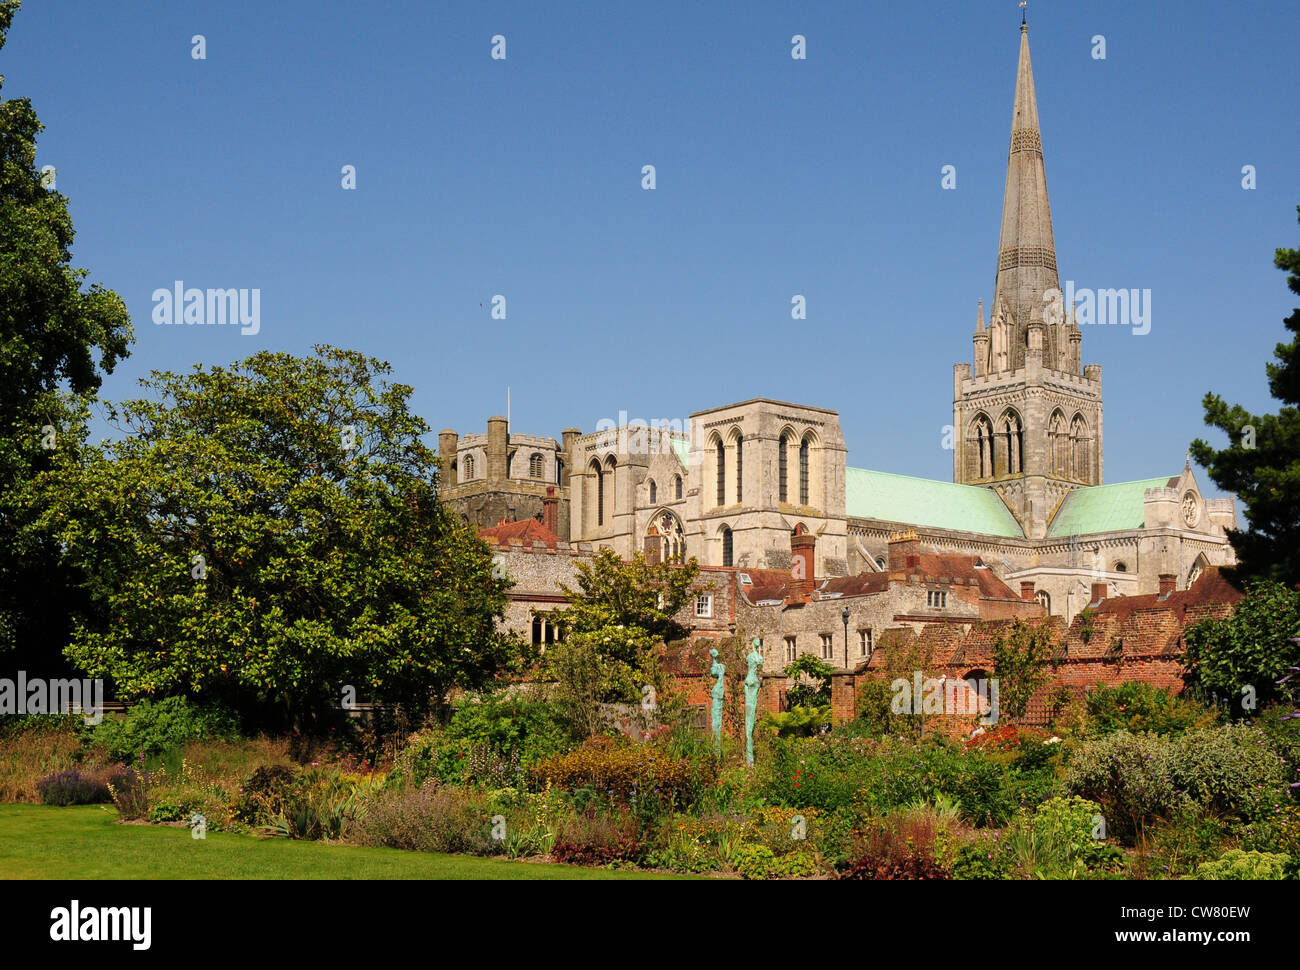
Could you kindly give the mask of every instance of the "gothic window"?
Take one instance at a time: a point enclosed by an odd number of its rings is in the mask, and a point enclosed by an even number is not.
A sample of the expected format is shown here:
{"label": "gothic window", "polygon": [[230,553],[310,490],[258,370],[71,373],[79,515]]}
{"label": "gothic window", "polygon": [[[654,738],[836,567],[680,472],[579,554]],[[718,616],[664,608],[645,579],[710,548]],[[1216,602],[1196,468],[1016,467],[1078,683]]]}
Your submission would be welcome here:
{"label": "gothic window", "polygon": [[465,458],[463,463],[465,480],[471,480],[474,476],[474,459],[472,455],[470,455]]}
{"label": "gothic window", "polygon": [[1003,418],[1003,435],[1006,441],[1006,474],[1019,474],[1023,472],[1023,431],[1019,416],[1013,411],[1008,411]]}
{"label": "gothic window", "polygon": [[649,500],[650,504],[657,504],[657,486],[655,481],[652,478],[649,482]]}
{"label": "gothic window", "polygon": [[[617,504],[616,477],[615,479],[616,467],[616,460],[612,455],[606,459],[604,473],[601,478],[602,484],[606,478],[608,478],[609,500],[609,509],[611,513],[616,511]],[[602,522],[603,520],[603,499],[602,501]]]}
{"label": "gothic window", "polygon": [[799,471],[800,479],[799,488],[800,504],[809,505],[809,466],[810,438],[806,436],[801,440],[799,454]]}
{"label": "gothic window", "polygon": [[1118,572],[1123,573],[1127,571],[1127,567],[1126,563],[1122,561],[1117,561],[1114,567],[1114,571]]}
{"label": "gothic window", "polygon": [[721,506],[725,504],[725,448],[721,439],[717,439],[715,452],[716,470],[716,505]]}
{"label": "gothic window", "polygon": [[787,478],[787,472],[788,460],[787,456],[788,434],[783,432],[779,438],[778,449],[778,501],[784,503],[788,501]]}
{"label": "gothic window", "polygon": [[1087,482],[1091,481],[1091,475],[1087,425],[1081,415],[1076,414],[1071,422],[1070,435],[1071,463],[1071,478],[1076,481]]}
{"label": "gothic window", "polygon": [[728,527],[724,527],[722,531],[722,565],[725,567],[730,567],[734,565],[734,554],[733,535],[732,530]]}
{"label": "gothic window", "polygon": [[1064,415],[1059,410],[1054,412],[1049,422],[1048,439],[1048,446],[1050,470],[1054,476],[1065,477],[1067,473],[1067,452],[1069,441],[1065,426]]}
{"label": "gothic window", "polygon": [[530,457],[529,472],[531,478],[541,478],[543,473],[543,460],[542,455],[535,453]]}
{"label": "gothic window", "polygon": [[975,433],[977,449],[978,469],[977,478],[982,479],[994,477],[995,471],[995,442],[992,423],[986,415],[981,414],[976,418],[975,427]]}
{"label": "gothic window", "polygon": [[557,458],[556,461],[556,475],[555,480],[558,485],[564,482],[563,474],[564,476],[564,463],[563,459]]}
{"label": "gothic window", "polygon": [[665,511],[652,524],[645,535],[649,543],[659,545],[660,555],[660,562],[682,562],[685,550],[685,535],[681,523],[673,513]]}
{"label": "gothic window", "polygon": [[674,476],[674,482],[675,500],[681,500],[683,496],[683,481],[680,475]]}
{"label": "gothic window", "polygon": [[596,526],[602,526],[604,522],[604,474],[601,465],[597,462],[593,462],[591,467],[592,473],[595,477],[595,522]]}
{"label": "gothic window", "polygon": [[1040,590],[1035,595],[1035,600],[1044,607],[1044,608],[1050,614],[1050,594],[1044,590]]}
{"label": "gothic window", "polygon": [[737,435],[735,439],[736,461],[736,501],[739,505],[743,500],[743,436]]}

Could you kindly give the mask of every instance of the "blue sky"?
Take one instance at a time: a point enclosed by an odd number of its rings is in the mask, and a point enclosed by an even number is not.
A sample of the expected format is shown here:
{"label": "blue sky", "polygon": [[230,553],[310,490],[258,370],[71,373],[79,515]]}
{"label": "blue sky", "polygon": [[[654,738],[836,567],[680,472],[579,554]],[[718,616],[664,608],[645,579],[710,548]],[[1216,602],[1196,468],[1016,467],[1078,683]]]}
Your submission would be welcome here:
{"label": "blue sky", "polygon": [[[304,353],[315,341],[343,345],[391,361],[433,430],[482,431],[512,393],[512,430],[552,435],[619,416],[667,418],[760,395],[839,410],[852,465],[950,480],[940,429],[951,421],[952,363],[969,360],[977,299],[991,300],[1019,36],[1015,2],[672,3],[126,2],[27,0],[0,58],[5,97],[30,96],[44,125],[37,165],[54,164],[77,229],[75,262],[125,298],[137,328],[132,357],[104,384],[107,398],[127,398],[148,370],[227,362],[267,349]],[[1103,365],[1107,482],[1178,472],[1188,441],[1205,432],[1199,398],[1211,389],[1254,410],[1274,410],[1263,371],[1295,300],[1271,262],[1275,247],[1299,245],[1300,125],[1277,93],[1294,73],[1295,12],[1291,4],[1087,3],[1030,5],[1030,36],[1060,273],[1080,286],[1151,289],[1152,329],[1084,327],[1083,360]],[[189,286],[261,289],[261,332],[153,325],[151,293],[178,280]],[[807,320],[791,320],[792,295],[807,297]],[[807,60],[790,58],[792,35],[807,37]],[[342,166],[356,165],[357,190],[341,189]],[[507,319],[490,319],[493,295],[506,296]],[[941,189],[942,166],[956,166],[957,190]],[[642,165],[656,166],[656,190],[641,189]],[[1243,191],[1241,167],[1255,165],[1258,188]],[[506,60],[489,57],[494,34],[506,37]],[[192,35],[205,35],[206,60],[191,58]],[[1106,37],[1106,60],[1092,58],[1095,34]]]}

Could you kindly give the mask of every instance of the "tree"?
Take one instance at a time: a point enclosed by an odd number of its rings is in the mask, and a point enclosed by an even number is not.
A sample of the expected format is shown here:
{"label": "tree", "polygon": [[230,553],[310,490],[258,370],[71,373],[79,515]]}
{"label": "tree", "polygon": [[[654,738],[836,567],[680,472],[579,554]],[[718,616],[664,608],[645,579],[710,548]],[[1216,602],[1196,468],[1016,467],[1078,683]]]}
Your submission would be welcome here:
{"label": "tree", "polygon": [[442,704],[449,690],[483,688],[522,653],[522,644],[497,632],[494,622],[503,614],[506,580],[494,576],[489,549],[437,501],[435,456],[420,440],[429,427],[407,409],[411,388],[382,381],[390,366],[350,351],[319,345],[311,358],[264,352],[228,367],[196,368],[190,374],[155,372],[141,383],[152,395],[108,410],[127,436],[58,460],[43,480],[47,523],[87,581],[87,592],[106,618],[79,616],[67,655],[91,675],[112,677],[119,692],[130,697],[183,693],[276,711],[300,726],[352,696],[425,709]]}
{"label": "tree", "polygon": [[[133,330],[124,302],[117,294],[97,284],[81,289],[88,272],[70,265],[74,232],[66,198],[36,165],[36,137],[43,128],[27,98],[0,101],[0,510],[0,653],[21,648],[15,657],[19,666],[46,665],[66,641],[68,609],[75,580],[59,563],[57,545],[37,527],[39,494],[30,487],[35,477],[51,466],[54,454],[75,447],[91,401],[103,379],[127,353]],[[0,49],[20,5],[17,0],[0,1]]]}
{"label": "tree", "polygon": [[570,713],[573,730],[581,736],[593,736],[605,728],[610,704],[635,705],[634,709],[652,714],[657,721],[665,715],[664,705],[669,703],[664,675],[656,653],[658,647],[689,632],[674,618],[692,596],[699,567],[695,558],[684,564],[651,564],[638,552],[629,563],[607,548],[587,562],[577,562],[577,589],[561,586],[572,604],[549,617],[564,633],[564,642],[549,646],[545,655],[545,672],[555,683],[555,697]]}
{"label": "tree", "polygon": [[1050,680],[1049,666],[1057,645],[1055,634],[1047,623],[1032,623],[1016,618],[1008,632],[998,635],[992,647],[993,675],[998,681],[999,710],[1014,718],[1023,718],[1034,695]]}
{"label": "tree", "polygon": [[[831,702],[830,686],[834,668],[823,660],[810,653],[804,653],[791,662],[783,671],[786,677],[797,680],[795,685],[787,689],[786,696],[791,706],[818,707],[829,706]],[[810,682],[804,682],[805,675]]]}
{"label": "tree", "polygon": [[[1207,619],[1191,625],[1186,632],[1186,648],[1183,661],[1188,670],[1184,680],[1203,691],[1225,694],[1238,713],[1250,714],[1252,710],[1269,702],[1287,698],[1287,692],[1279,688],[1278,681],[1289,673],[1292,666],[1300,664],[1300,646],[1291,638],[1300,637],[1300,592],[1273,581],[1251,580],[1246,583],[1245,594],[1229,617],[1222,619]],[[1253,707],[1243,707],[1243,700],[1252,700]]]}
{"label": "tree", "polygon": [[[1294,337],[1289,343],[1279,343],[1273,352],[1277,362],[1265,365],[1272,397],[1284,403],[1277,414],[1253,415],[1239,405],[1228,406],[1219,396],[1208,392],[1203,399],[1206,424],[1226,432],[1230,446],[1218,451],[1199,438],[1191,444],[1192,455],[1219,488],[1238,494],[1242,501],[1249,529],[1231,531],[1229,536],[1240,563],[1231,573],[1243,580],[1253,577],[1270,578],[1292,586],[1300,581],[1300,412],[1295,405],[1300,405],[1300,307],[1283,321]],[[1289,273],[1287,283],[1292,292],[1300,295],[1300,249],[1278,248],[1275,253],[1274,266]]]}

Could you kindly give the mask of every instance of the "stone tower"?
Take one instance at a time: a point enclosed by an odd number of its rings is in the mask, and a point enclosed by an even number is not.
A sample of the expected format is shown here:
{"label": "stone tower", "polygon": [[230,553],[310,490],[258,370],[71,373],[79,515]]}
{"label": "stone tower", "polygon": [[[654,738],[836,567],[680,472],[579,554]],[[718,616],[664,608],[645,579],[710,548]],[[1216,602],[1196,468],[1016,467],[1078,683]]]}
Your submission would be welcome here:
{"label": "stone tower", "polygon": [[981,301],[973,341],[974,363],[954,366],[954,482],[993,487],[1016,516],[1028,538],[1042,538],[1059,503],[1072,488],[1102,483],[1102,406],[1100,365],[1081,366],[1081,334],[1072,312],[1065,308],[1058,273],[1026,24],[1022,26],[994,295],[987,328]]}

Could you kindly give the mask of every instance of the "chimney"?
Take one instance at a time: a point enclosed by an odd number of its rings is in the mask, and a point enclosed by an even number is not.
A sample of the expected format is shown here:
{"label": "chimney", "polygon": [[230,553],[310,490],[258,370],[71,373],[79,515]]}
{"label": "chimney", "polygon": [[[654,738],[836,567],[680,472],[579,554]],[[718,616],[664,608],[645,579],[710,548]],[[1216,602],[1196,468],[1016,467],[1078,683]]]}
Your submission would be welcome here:
{"label": "chimney", "polygon": [[1108,593],[1108,584],[1105,582],[1093,582],[1092,586],[1091,603],[1097,603],[1106,598]]}
{"label": "chimney", "polygon": [[792,565],[791,572],[793,579],[790,589],[792,594],[797,594],[804,598],[810,598],[815,587],[814,577],[816,536],[806,532],[802,532],[791,536],[791,551]]}
{"label": "chimney", "polygon": [[919,566],[919,540],[914,530],[909,530],[904,532],[896,533],[889,539],[888,548],[888,567],[891,574],[902,573]]}
{"label": "chimney", "polygon": [[1033,601],[1035,594],[1035,583],[1032,581],[1021,581],[1021,590],[1020,595],[1022,600]]}
{"label": "chimney", "polygon": [[1162,573],[1158,575],[1159,583],[1159,593],[1161,600],[1176,590],[1176,575],[1168,573]]}
{"label": "chimney", "polygon": [[456,465],[458,445],[458,437],[457,432],[451,429],[444,429],[439,433],[440,487],[445,488],[454,487],[457,483],[457,470]]}
{"label": "chimney", "polygon": [[558,535],[558,499],[555,494],[555,486],[547,486],[546,495],[543,501],[543,526],[554,534]]}

